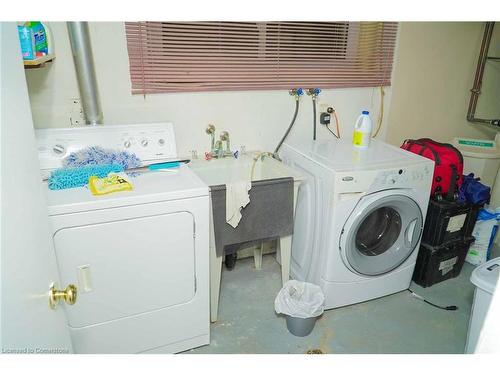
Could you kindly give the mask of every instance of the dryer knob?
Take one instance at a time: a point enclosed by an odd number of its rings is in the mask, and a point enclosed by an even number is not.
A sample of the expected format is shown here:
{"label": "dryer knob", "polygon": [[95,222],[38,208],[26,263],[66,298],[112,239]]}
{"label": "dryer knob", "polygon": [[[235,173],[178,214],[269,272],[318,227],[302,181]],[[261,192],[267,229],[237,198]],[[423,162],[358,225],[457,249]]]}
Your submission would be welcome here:
{"label": "dryer knob", "polygon": [[57,144],[53,146],[53,149],[52,149],[55,154],[60,155],[64,153],[65,151],[65,147],[63,145]]}
{"label": "dryer knob", "polygon": [[131,146],[131,142],[132,141],[128,140],[124,142],[124,147],[126,148],[130,148]]}
{"label": "dryer knob", "polygon": [[148,146],[148,140],[144,139],[141,141],[141,145],[144,147]]}

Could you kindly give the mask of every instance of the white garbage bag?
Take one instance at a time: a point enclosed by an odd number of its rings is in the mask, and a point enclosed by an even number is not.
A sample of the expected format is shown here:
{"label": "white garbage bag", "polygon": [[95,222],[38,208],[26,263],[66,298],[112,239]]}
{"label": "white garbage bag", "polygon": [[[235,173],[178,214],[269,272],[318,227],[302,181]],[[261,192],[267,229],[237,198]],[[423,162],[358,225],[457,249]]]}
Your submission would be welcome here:
{"label": "white garbage bag", "polygon": [[316,317],[322,314],[324,310],[325,297],[320,287],[310,283],[293,280],[288,280],[275,298],[275,312],[299,318],[305,318]]}

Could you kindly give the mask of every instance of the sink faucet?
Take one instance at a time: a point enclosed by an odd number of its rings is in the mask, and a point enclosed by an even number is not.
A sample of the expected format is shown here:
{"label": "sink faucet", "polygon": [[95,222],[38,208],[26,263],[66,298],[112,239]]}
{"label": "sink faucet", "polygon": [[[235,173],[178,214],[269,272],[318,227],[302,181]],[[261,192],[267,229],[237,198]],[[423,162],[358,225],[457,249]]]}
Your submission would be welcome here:
{"label": "sink faucet", "polygon": [[221,142],[226,142],[226,148],[224,152],[223,153],[224,156],[232,156],[233,154],[230,147],[230,139],[229,134],[227,131],[223,131],[222,133],[221,131],[220,138]]}
{"label": "sink faucet", "polygon": [[215,146],[212,150],[213,157],[220,158],[224,157],[224,152],[222,144],[222,140],[217,140],[215,144]]}
{"label": "sink faucet", "polygon": [[215,150],[214,149],[215,135],[215,126],[211,124],[209,124],[205,130],[208,135],[210,135],[211,139],[211,151]]}
{"label": "sink faucet", "polygon": [[[226,131],[221,132],[219,140],[215,141],[215,125],[209,124],[206,129],[206,133],[211,136],[211,148],[209,153],[206,153],[207,158],[223,158],[228,156],[231,157],[233,156],[230,146],[230,140],[229,133]],[[224,150],[223,142],[226,142],[226,147]]]}

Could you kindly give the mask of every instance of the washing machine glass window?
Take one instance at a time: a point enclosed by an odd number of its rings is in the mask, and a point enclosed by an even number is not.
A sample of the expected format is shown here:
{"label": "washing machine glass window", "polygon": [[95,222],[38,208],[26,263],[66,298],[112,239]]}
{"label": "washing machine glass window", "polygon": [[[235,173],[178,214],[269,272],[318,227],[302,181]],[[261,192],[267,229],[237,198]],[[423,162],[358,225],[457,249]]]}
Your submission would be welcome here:
{"label": "washing machine glass window", "polygon": [[401,231],[401,217],[397,211],[391,207],[380,207],[369,214],[362,222],[355,236],[355,240],[356,248],[363,254],[369,256],[377,256],[387,251],[396,241]]}
{"label": "washing machine glass window", "polygon": [[362,275],[373,276],[384,274],[394,269],[403,263],[412,253],[416,248],[422,232],[423,220],[421,210],[414,200],[404,195],[386,195],[383,191],[362,198],[346,221],[340,242],[340,246],[346,265],[354,271]]}

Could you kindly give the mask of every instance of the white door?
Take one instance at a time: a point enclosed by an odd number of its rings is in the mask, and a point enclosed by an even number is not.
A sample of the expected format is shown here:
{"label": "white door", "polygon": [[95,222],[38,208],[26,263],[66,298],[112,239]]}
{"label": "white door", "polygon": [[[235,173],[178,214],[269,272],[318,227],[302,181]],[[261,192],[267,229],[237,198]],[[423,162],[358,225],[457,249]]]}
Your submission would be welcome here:
{"label": "white door", "polygon": [[[195,247],[194,216],[189,212],[170,212],[137,217],[146,211],[136,207],[123,207],[110,210],[99,210],[100,222],[93,221],[90,225],[86,220],[90,216],[97,219],[92,213],[70,214],[70,226],[58,228],[53,239],[62,284],[77,284],[80,290],[79,303],[66,309],[69,328],[80,328],[146,313],[168,307],[186,304],[194,298],[196,293],[195,278]],[[147,204],[147,209],[170,210],[169,205],[164,203]],[[116,215],[121,215],[123,219],[110,221],[106,211],[111,211]],[[79,352],[78,343],[74,341],[75,349]]]}
{"label": "white door", "polygon": [[48,304],[48,292],[50,283],[58,281],[58,276],[54,251],[49,236],[49,225],[45,199],[40,181],[40,173],[31,113],[24,70],[22,63],[16,23],[0,23],[0,78],[1,88],[0,95],[1,147],[1,236],[1,308],[0,345],[3,352],[39,353],[43,352],[58,353],[72,352],[71,343],[62,305],[51,311]]}
{"label": "white door", "polygon": [[423,216],[417,203],[408,196],[386,190],[365,196],[358,203],[344,225],[340,238],[340,248],[345,264],[359,274],[370,276],[382,275],[393,270],[402,264],[413,252],[417,247],[423,228]]}

